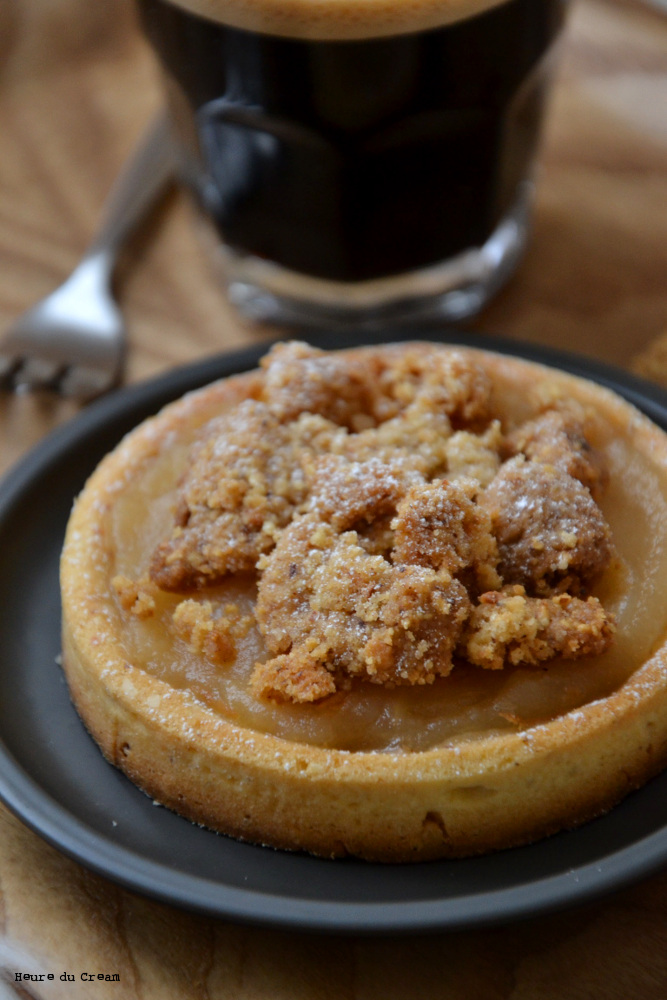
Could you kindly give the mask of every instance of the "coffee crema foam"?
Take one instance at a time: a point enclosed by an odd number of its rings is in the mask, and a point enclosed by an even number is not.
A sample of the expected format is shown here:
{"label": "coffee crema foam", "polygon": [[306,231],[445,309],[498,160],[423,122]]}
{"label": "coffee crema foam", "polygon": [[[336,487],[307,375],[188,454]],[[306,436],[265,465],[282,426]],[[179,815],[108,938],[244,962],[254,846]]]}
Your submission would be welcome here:
{"label": "coffee crema foam", "polygon": [[440,27],[467,19],[510,1],[508,0],[165,0],[173,5],[230,27],[285,37],[312,40],[358,40],[404,34]]}

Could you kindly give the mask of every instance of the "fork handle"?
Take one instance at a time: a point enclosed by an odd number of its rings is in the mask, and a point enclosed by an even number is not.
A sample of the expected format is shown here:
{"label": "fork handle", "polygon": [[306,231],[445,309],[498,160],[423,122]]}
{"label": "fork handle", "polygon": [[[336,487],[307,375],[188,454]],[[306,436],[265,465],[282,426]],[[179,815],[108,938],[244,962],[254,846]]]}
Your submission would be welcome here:
{"label": "fork handle", "polygon": [[86,258],[105,251],[114,254],[131,234],[169,183],[175,179],[175,159],[166,115],[160,114],[151,125],[147,133],[140,141],[138,147],[114,184],[105,203],[103,220],[100,230],[86,253]]}

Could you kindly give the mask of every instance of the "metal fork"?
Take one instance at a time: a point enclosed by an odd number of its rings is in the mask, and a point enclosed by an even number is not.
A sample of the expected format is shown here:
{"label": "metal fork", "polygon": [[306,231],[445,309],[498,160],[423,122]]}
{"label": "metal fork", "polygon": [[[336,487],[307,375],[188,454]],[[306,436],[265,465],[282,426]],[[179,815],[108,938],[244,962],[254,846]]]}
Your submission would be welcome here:
{"label": "metal fork", "polygon": [[161,115],[152,125],[113,187],[105,205],[104,220],[97,236],[72,274],[62,285],[17,319],[0,342],[0,383],[15,389],[49,388],[63,395],[86,401],[113,387],[121,376],[125,350],[125,328],[122,316],[113,296],[111,281],[120,248],[174,176],[174,164],[166,119]]}

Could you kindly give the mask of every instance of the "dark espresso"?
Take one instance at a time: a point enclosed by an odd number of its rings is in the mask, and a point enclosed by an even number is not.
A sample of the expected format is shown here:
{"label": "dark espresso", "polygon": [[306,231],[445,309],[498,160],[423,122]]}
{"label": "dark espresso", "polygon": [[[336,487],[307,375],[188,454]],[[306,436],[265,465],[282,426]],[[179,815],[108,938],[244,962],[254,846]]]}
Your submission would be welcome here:
{"label": "dark espresso", "polygon": [[484,243],[514,204],[531,169],[543,111],[548,63],[545,58],[563,23],[564,0],[509,0],[484,12],[440,28],[382,38],[342,41],[294,39],[228,27],[161,0],[139,0],[143,25],[165,68],[172,115],[187,155],[183,171],[228,246],[309,276],[348,282],[400,274],[435,264]]}

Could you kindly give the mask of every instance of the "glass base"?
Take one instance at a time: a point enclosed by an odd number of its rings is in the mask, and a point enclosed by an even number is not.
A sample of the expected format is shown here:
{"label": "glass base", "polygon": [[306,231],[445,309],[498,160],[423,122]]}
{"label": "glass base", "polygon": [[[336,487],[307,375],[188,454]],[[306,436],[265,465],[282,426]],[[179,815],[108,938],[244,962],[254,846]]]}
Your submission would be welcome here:
{"label": "glass base", "polygon": [[523,253],[527,240],[533,184],[525,183],[512,210],[504,218],[483,246],[470,249],[449,260],[414,272],[363,282],[332,282],[293,272],[271,262],[239,252],[218,242],[216,252],[230,300],[243,316],[250,321],[332,328],[348,325],[375,327],[380,325],[438,321],[457,322],[476,315],[512,275]]}

